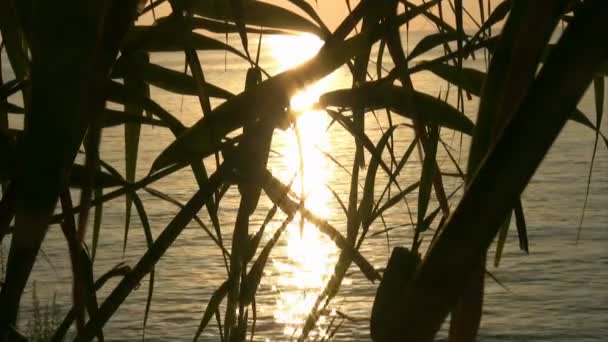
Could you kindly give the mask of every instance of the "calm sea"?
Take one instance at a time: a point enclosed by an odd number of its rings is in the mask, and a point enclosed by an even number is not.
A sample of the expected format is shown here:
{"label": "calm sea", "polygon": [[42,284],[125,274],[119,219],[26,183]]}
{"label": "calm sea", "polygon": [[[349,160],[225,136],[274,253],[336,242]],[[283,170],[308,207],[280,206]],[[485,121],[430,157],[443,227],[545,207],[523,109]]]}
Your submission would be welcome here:
{"label": "calm sea", "polygon": [[[584,200],[594,138],[594,133],[575,123],[569,122],[524,193],[523,200],[530,240],[530,255],[519,252],[515,228],[510,229],[508,243],[498,269],[489,262],[488,269],[505,287],[488,278],[480,341],[605,341],[608,337],[608,155],[606,147],[600,141],[580,242],[575,243]],[[301,327],[301,323],[333,269],[338,252],[332,242],[307,223],[301,235],[297,221],[284,233],[272,254],[257,297],[256,341],[286,341]],[[157,265],[154,296],[145,336],[147,340],[191,340],[211,295],[227,276],[221,253],[199,226],[191,223]],[[304,157],[304,184],[297,180],[294,189],[306,191],[310,208],[342,230],[346,219],[332,191],[347,203],[350,177],[344,169],[325,155],[329,154],[347,169],[351,169],[354,144],[352,137],[336,124],[327,129],[331,121],[325,113],[304,110],[318,95],[328,90],[350,86],[351,80],[347,70],[341,69],[296,98],[291,104],[305,111],[298,120]],[[33,281],[41,304],[48,304],[56,294],[59,311],[65,315],[70,305],[70,267],[66,244],[58,226],[51,226],[23,300],[20,323],[25,328],[31,316]],[[369,340],[368,320],[376,286],[370,283],[352,266],[337,298],[333,300],[312,335],[317,338],[336,316],[335,324],[341,320],[340,313],[348,315],[335,337],[335,341]],[[120,262],[133,265],[144,252],[146,244],[141,224],[134,210],[126,253],[122,252],[125,215],[123,198],[104,204],[103,223],[94,273],[99,276]],[[384,234],[370,236],[362,246],[362,253],[378,268],[384,267],[392,246],[410,246],[412,234],[408,210],[402,202],[384,214],[384,224],[392,229],[388,237]],[[148,283],[147,277],[124,303],[104,329],[108,341],[129,341],[141,338]],[[260,64],[273,75],[313,54],[319,44],[309,38],[264,40]],[[242,90],[248,65],[237,58],[220,52],[200,52],[206,80],[236,93]],[[298,147],[294,131],[277,131],[273,143],[273,155],[269,168],[286,182],[299,168]],[[146,127],[142,129],[137,177],[146,176],[153,160],[174,138],[167,129]],[[188,125],[202,117],[197,97],[177,96],[153,87],[152,98]],[[198,188],[189,170],[183,170],[152,185],[158,189],[185,203]],[[122,126],[104,130],[102,158],[118,169],[124,171],[124,135]],[[177,208],[142,191],[142,197],[156,237],[177,212]],[[238,191],[233,187],[222,201],[220,216],[224,237],[228,246],[238,206]],[[446,93],[447,85],[428,72],[414,75],[414,87],[435,96]],[[379,111],[377,116],[367,115],[366,129],[372,140],[377,141],[388,124],[384,113]],[[152,55],[152,61],[177,70],[184,71],[184,56],[180,53]],[[395,154],[400,157],[413,139],[411,130],[402,126],[395,133]],[[442,137],[455,148],[464,150],[454,154],[465,165],[468,140],[446,131]],[[398,178],[405,187],[419,177],[420,168],[416,155]],[[256,232],[271,204],[263,199],[251,222],[250,232]],[[594,119],[593,95],[590,91],[578,107]],[[201,340],[220,340],[213,322],[202,335]],[[473,99],[465,103],[467,114],[474,120],[478,101]],[[375,199],[380,196],[388,177],[380,171]],[[278,215],[266,232],[267,241],[284,218]],[[445,171],[454,171],[443,151],[438,158]],[[408,45],[411,49],[424,33],[410,33]],[[416,192],[407,198],[413,217],[416,211]],[[386,229],[379,219],[371,228],[371,234]],[[99,294],[103,299],[117,281],[111,281]],[[4,78],[10,78],[6,57],[2,56]],[[481,54],[471,67],[483,68],[485,62]],[[447,183],[448,192],[457,187],[456,179]],[[17,127],[21,119],[15,115],[10,122]],[[429,59],[442,52],[435,51],[421,58]],[[201,220],[209,222],[206,213],[200,212]],[[3,247],[6,256],[9,239],[5,239]],[[453,104],[455,91],[452,87],[449,97]],[[605,119],[602,131],[608,132]],[[377,73],[372,63],[370,73]]]}

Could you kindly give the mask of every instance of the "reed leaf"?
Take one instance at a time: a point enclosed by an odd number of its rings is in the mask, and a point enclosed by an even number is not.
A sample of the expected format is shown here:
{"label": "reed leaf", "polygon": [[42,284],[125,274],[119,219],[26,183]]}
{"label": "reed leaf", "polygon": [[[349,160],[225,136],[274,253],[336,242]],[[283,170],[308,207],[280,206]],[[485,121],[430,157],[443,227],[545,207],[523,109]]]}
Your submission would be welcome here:
{"label": "reed leaf", "polygon": [[[261,27],[289,30],[300,32],[307,32],[322,36],[321,30],[314,24],[308,20],[284,8],[271,4],[259,1],[243,1],[241,10],[243,24]],[[192,11],[195,14],[205,17],[221,21],[235,21],[229,2],[217,1],[177,0],[176,2]]]}
{"label": "reed leaf", "polygon": [[527,228],[522,202],[520,198],[516,204],[514,208],[514,212],[516,220],[516,226],[518,234],[519,244],[520,249],[525,252],[529,254],[529,249],[527,232]]}
{"label": "reed leaf", "polygon": [[424,221],[428,207],[430,201],[433,183],[433,179],[437,171],[435,163],[436,163],[437,146],[439,141],[439,128],[435,125],[429,126],[429,138],[426,142],[424,149],[425,153],[421,171],[420,183],[418,195],[417,222],[416,232],[418,233],[414,239],[414,240],[417,245],[417,238],[419,233],[423,232],[425,228]]}
{"label": "reed leaf", "polygon": [[499,267],[502,255],[507,238],[511,222],[511,215],[507,215],[507,219],[504,221],[499,229],[498,237],[496,243],[496,249],[494,261],[494,267]]}
{"label": "reed leaf", "polygon": [[442,32],[438,32],[426,36],[417,43],[413,50],[409,53],[407,57],[409,61],[435,48],[456,40],[460,37],[458,33],[451,32],[451,33]]}
{"label": "reed leaf", "polygon": [[369,110],[383,108],[387,108],[396,113],[408,118],[421,121],[427,123],[432,123],[470,135],[472,134],[474,126],[471,120],[447,103],[429,95],[420,92],[414,91],[414,97],[418,111],[413,111],[412,105],[405,100],[403,95],[406,90],[402,87],[393,85],[385,84],[381,82],[371,82],[356,88],[338,90],[322,95],[319,101],[321,106],[332,106],[346,108],[351,108],[360,106]]}
{"label": "reed leaf", "polygon": [[[140,62],[140,63],[125,65],[122,57],[118,61],[113,73],[113,77],[122,77],[129,68],[133,72],[134,67],[136,74],[149,84],[174,93],[194,96],[198,95],[197,85],[195,80],[192,76],[148,62]],[[230,92],[207,82],[203,86],[207,94],[211,97],[223,99],[228,99],[234,95]]]}
{"label": "reed leaf", "polygon": [[250,305],[255,297],[258,288],[270,254],[282,234],[288,226],[293,221],[293,215],[289,215],[277,229],[271,238],[260,252],[260,254],[247,273],[242,284],[240,303],[241,306],[246,306]]}
{"label": "reed leaf", "polygon": [[198,33],[191,32],[183,19],[172,16],[162,18],[158,20],[156,25],[150,26],[137,26],[130,30],[123,44],[123,51],[134,51],[141,50],[149,52],[167,52],[182,51],[188,46],[196,50],[221,50],[229,52],[246,60],[249,58],[233,47],[229,45],[217,40]]}
{"label": "reed leaf", "polygon": [[210,321],[214,314],[219,308],[219,306],[228,293],[229,287],[229,282],[225,281],[212,295],[208,303],[200,323],[194,336],[193,341],[196,342]]}

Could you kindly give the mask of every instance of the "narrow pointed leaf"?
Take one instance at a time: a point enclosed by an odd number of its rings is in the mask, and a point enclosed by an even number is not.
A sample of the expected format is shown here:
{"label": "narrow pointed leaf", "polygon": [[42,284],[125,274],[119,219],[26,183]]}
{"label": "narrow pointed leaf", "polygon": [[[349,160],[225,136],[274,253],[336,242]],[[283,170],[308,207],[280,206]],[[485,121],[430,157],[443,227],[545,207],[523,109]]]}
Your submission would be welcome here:
{"label": "narrow pointed leaf", "polygon": [[212,295],[208,303],[200,323],[194,336],[193,341],[196,342],[208,324],[215,313],[219,308],[219,306],[228,293],[229,287],[229,282],[225,281]]}
{"label": "narrow pointed leaf", "polygon": [[429,35],[420,40],[414,48],[408,55],[408,60],[411,60],[431,50],[436,47],[446,44],[455,40],[459,37],[458,33],[453,32],[449,33],[442,32],[438,32]]}
{"label": "narrow pointed leaf", "polygon": [[359,106],[369,109],[387,108],[396,113],[409,118],[435,124],[461,132],[466,134],[471,135],[474,127],[473,122],[452,106],[441,100],[426,94],[420,92],[414,91],[414,98],[417,106],[418,114],[414,114],[413,110],[409,106],[403,95],[405,91],[403,87],[374,82],[355,88],[338,90],[322,95],[319,101],[321,106],[333,106],[347,108],[351,108]]}

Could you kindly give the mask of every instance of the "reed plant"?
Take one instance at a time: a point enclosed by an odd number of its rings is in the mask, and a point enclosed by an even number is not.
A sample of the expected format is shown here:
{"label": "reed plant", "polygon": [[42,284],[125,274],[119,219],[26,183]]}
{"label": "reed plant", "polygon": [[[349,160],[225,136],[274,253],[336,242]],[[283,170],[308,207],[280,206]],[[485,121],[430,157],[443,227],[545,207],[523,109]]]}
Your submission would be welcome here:
{"label": "reed plant", "polygon": [[[450,313],[450,341],[475,341],[481,318],[486,260],[490,244],[496,240],[498,262],[512,214],[515,218],[521,249],[528,250],[527,230],[520,196],[568,119],[587,126],[600,144],[608,145],[600,128],[603,113],[604,81],[608,71],[608,3],[604,0],[527,0],[481,1],[466,7],[462,0],[392,0],[348,2],[350,11],[332,32],[310,2],[299,0],[270,3],[252,0],[156,0],[151,2],[131,0],[0,0],[0,50],[6,54],[15,79],[0,80],[0,179],[3,185],[0,206],[0,240],[10,239],[5,281],[0,292],[0,340],[12,339],[21,298],[49,225],[61,226],[72,268],[72,309],[53,333],[52,340],[61,340],[73,324],[77,341],[103,340],[105,324],[146,277],[149,285],[143,325],[145,329],[154,291],[155,266],[192,220],[200,224],[225,258],[226,279],[206,302],[206,309],[192,338],[196,341],[214,318],[219,324],[217,336],[227,342],[254,338],[256,294],[271,252],[287,224],[300,215],[332,240],[341,251],[335,269],[296,338],[305,340],[339,289],[352,264],[371,282],[381,280],[372,312],[370,334],[375,341],[432,341]],[[349,192],[342,195],[344,231],[308,209],[305,200],[267,169],[273,133],[295,125],[290,97],[341,67],[352,73],[352,86],[323,94],[316,105],[352,136],[356,146],[351,165],[342,165],[351,175]],[[119,264],[95,280],[94,261],[104,232],[103,209],[108,200],[125,198],[124,246],[132,226],[142,227],[148,245],[134,265]],[[272,76],[259,63],[259,52],[250,51],[251,36],[312,33],[325,42],[317,54],[303,64]],[[369,235],[391,233],[380,223],[386,210],[406,210],[407,195],[416,194],[416,209],[411,227],[413,239],[401,242],[383,271],[375,268],[360,250]],[[237,95],[207,81],[199,51],[225,51],[249,63],[244,88]],[[176,139],[155,158],[146,177],[136,178],[142,124],[168,129]],[[150,95],[153,86],[175,94],[198,97],[203,116],[189,127]],[[185,204],[152,187],[156,183],[187,167],[196,181],[197,190]],[[103,128],[124,125],[124,174],[100,157]],[[178,212],[158,235],[153,237],[148,211],[140,197],[144,192],[180,207]],[[287,219],[264,245],[263,230],[249,224],[262,196],[275,205],[266,215],[269,222],[280,209]],[[445,81],[455,101],[418,90],[412,75],[430,72]],[[234,186],[241,196],[233,228],[221,224],[218,215],[226,192]],[[426,20],[435,28],[411,50],[401,44],[412,22]],[[149,59],[156,52],[183,53],[186,72],[178,72]],[[457,146],[469,158],[466,164],[451,154],[454,149],[442,138],[446,132],[470,137],[471,143]],[[373,141],[364,118],[386,112],[387,124],[379,141]],[[579,112],[577,103],[592,83],[596,100],[596,114]],[[396,150],[393,139],[405,128],[415,137],[404,152]],[[420,163],[416,181],[404,184],[399,176],[413,163]],[[99,298],[98,291],[113,276],[120,279],[106,298]],[[446,190],[447,177],[459,179],[461,196],[454,196]],[[437,157],[441,153],[448,153],[455,173],[444,172]],[[486,58],[487,71],[467,67],[468,59]],[[23,127],[10,126],[8,116],[23,115]],[[238,44],[217,39],[217,34],[239,36]],[[465,101],[478,100],[476,112],[465,112]],[[154,17],[153,25],[135,24],[137,18]],[[140,223],[130,222],[132,210],[140,217]],[[331,338],[340,324],[336,322],[326,337]],[[222,238],[223,231],[232,234],[229,243]],[[437,49],[444,51],[439,57],[428,58]],[[550,39],[556,31],[562,32],[556,42]],[[84,163],[75,162],[77,154],[84,155]],[[433,240],[428,247],[422,247],[424,238]],[[208,225],[198,215],[204,212]]]}

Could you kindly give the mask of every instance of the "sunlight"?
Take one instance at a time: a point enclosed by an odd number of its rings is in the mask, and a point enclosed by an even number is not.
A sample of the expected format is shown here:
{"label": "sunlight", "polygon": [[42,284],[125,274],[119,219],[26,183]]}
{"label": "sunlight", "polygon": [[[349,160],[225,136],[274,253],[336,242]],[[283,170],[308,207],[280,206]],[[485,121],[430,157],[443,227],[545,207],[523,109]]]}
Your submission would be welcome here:
{"label": "sunlight", "polygon": [[[268,44],[272,54],[278,65],[278,73],[297,66],[305,62],[314,56],[323,45],[323,41],[317,37],[311,34],[290,36],[280,35],[269,36],[264,39],[264,44]],[[330,75],[294,95],[290,101],[291,109],[296,112],[304,112],[310,110],[314,104],[323,93],[328,90],[333,75]]]}
{"label": "sunlight", "polygon": [[[334,243],[308,221],[301,225],[301,218],[297,216],[284,233],[285,249],[284,258],[273,260],[274,268],[279,275],[276,285],[277,295],[274,317],[277,322],[285,324],[284,331],[285,335],[291,335],[301,328],[321,292],[333,272],[334,265],[337,261],[337,250]],[[291,189],[300,196],[304,195],[306,207],[320,217],[330,218],[328,204],[332,196],[326,185],[331,174],[330,166],[322,151],[332,150],[325,131],[330,119],[325,112],[312,110],[320,95],[329,90],[332,75],[298,92],[290,101],[291,109],[298,114],[294,127],[281,135],[285,143],[280,152],[282,156],[279,161],[283,166],[282,170],[272,170],[284,181],[288,182],[293,174],[303,171],[295,180]],[[299,35],[297,36],[273,36],[264,38],[278,64],[279,72],[295,67],[315,55],[324,42],[311,35]],[[295,130],[299,132],[299,141]],[[318,323],[323,323],[324,317]]]}

